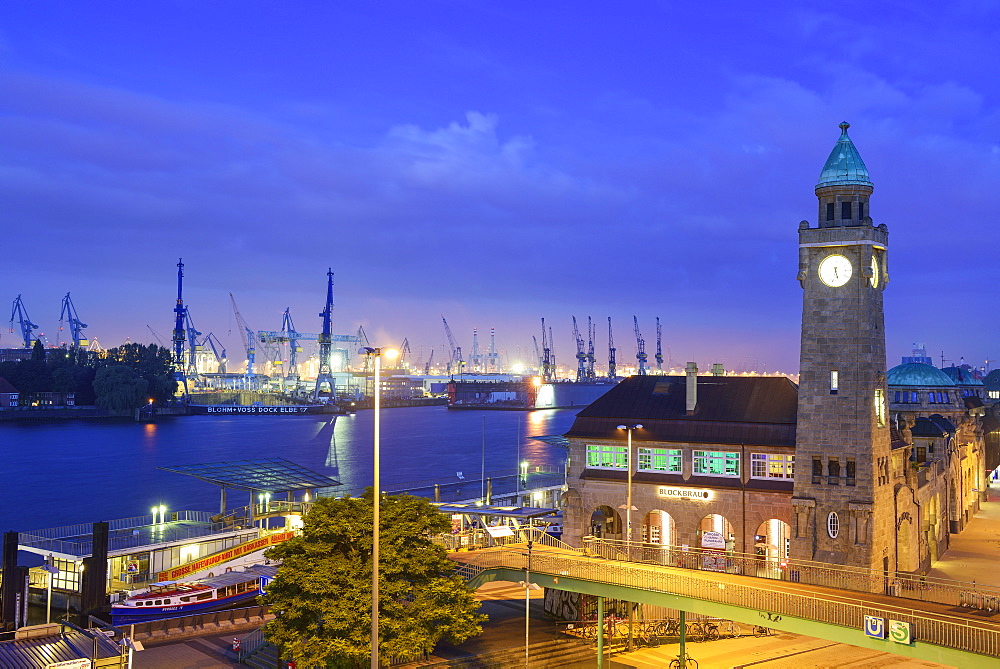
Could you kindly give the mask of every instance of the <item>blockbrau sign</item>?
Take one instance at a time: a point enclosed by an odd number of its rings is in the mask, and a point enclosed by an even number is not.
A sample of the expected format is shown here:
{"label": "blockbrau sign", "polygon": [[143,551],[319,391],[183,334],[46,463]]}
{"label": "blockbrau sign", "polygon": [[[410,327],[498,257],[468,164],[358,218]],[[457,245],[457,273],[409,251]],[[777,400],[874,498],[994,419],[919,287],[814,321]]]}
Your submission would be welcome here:
{"label": "blockbrau sign", "polygon": [[157,578],[161,581],[176,580],[259,550],[275,545],[293,537],[293,531],[269,535],[202,558],[173,569],[165,571],[159,573]]}
{"label": "blockbrau sign", "polygon": [[706,489],[678,488],[662,486],[658,488],[658,495],[662,497],[700,499],[702,500],[711,498],[711,491]]}

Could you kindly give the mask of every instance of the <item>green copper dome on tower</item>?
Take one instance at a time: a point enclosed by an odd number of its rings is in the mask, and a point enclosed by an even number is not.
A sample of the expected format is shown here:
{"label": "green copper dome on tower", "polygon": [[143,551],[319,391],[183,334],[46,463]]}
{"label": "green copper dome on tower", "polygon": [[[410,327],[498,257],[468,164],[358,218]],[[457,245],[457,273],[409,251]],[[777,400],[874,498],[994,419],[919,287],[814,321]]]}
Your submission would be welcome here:
{"label": "green copper dome on tower", "polygon": [[828,158],[823,168],[816,187],[861,185],[873,187],[868,171],[855,146],[847,133],[850,123],[843,122],[839,124],[842,132],[840,137]]}

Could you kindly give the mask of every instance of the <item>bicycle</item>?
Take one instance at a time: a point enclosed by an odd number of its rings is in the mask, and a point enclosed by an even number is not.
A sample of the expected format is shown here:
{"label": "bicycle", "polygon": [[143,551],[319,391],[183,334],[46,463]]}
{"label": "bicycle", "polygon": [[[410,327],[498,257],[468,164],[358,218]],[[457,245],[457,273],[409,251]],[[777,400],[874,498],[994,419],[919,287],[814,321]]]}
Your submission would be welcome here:
{"label": "bicycle", "polygon": [[743,635],[740,625],[730,620],[720,622],[720,634],[727,638],[737,638]]}
{"label": "bicycle", "polygon": [[763,626],[755,625],[754,628],[754,633],[753,631],[755,637],[761,637],[773,635],[774,633],[772,629]]}
{"label": "bicycle", "polygon": [[[692,658],[686,657],[683,666],[686,669],[698,669],[698,662]],[[669,669],[681,669],[682,663],[680,658],[673,658],[669,664]]]}
{"label": "bicycle", "polygon": [[720,633],[719,624],[714,621],[704,621],[702,624],[705,641],[712,641],[720,639]]}
{"label": "bicycle", "polygon": [[698,642],[706,640],[706,632],[701,623],[697,622],[687,624],[686,635],[690,640]]}

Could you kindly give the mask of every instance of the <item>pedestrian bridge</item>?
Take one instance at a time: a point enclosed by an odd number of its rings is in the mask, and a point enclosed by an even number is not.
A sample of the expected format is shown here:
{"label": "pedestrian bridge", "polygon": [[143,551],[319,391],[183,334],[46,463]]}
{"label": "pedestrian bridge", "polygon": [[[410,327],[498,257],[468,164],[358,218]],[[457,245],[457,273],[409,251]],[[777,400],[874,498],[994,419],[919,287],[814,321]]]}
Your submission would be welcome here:
{"label": "pedestrian bridge", "polygon": [[[1000,611],[977,609],[936,601],[926,601],[722,571],[709,571],[628,560],[626,553],[615,553],[611,558],[576,549],[539,533],[532,543],[513,543],[450,554],[473,589],[493,580],[518,582],[526,580],[525,569],[529,569],[528,580],[543,587],[659,606],[766,627],[914,658],[961,667],[1000,667]],[[887,633],[893,620],[908,624],[912,636],[908,643]]]}

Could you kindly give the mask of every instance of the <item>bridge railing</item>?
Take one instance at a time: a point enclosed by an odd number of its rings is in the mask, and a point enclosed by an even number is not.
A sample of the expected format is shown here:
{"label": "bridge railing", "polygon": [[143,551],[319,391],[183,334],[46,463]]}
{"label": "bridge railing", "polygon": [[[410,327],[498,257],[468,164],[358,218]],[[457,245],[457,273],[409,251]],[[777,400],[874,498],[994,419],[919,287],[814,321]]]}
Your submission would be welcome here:
{"label": "bridge railing", "polygon": [[869,569],[794,559],[781,559],[737,552],[670,545],[663,545],[586,537],[583,541],[583,552],[608,559],[719,572],[806,583],[840,589],[867,592],[881,592],[903,598],[973,608],[1000,610],[1000,588],[968,582],[931,577],[909,573],[888,573]]}
{"label": "bridge railing", "polygon": [[503,537],[493,537],[484,529],[480,528],[460,533],[440,535],[432,538],[432,542],[445,547],[448,551],[469,550],[476,550],[507,546],[513,544],[523,544],[530,541],[538,545],[577,551],[576,549],[547,533],[542,527],[527,526],[518,528],[512,528],[513,536]]}
{"label": "bridge railing", "polygon": [[[909,623],[922,642],[993,657],[1000,655],[1000,624],[935,613],[931,614],[904,606],[883,605],[845,595],[823,595],[813,592],[787,591],[765,583],[720,583],[703,575],[654,569],[647,565],[556,553],[541,549],[531,552],[531,571],[654,592],[659,592],[730,605],[759,612],[767,618],[769,627],[778,627],[782,615],[860,630],[864,629],[866,614]],[[479,569],[499,568],[525,569],[528,556],[520,549],[501,549],[481,552],[473,563]]]}

